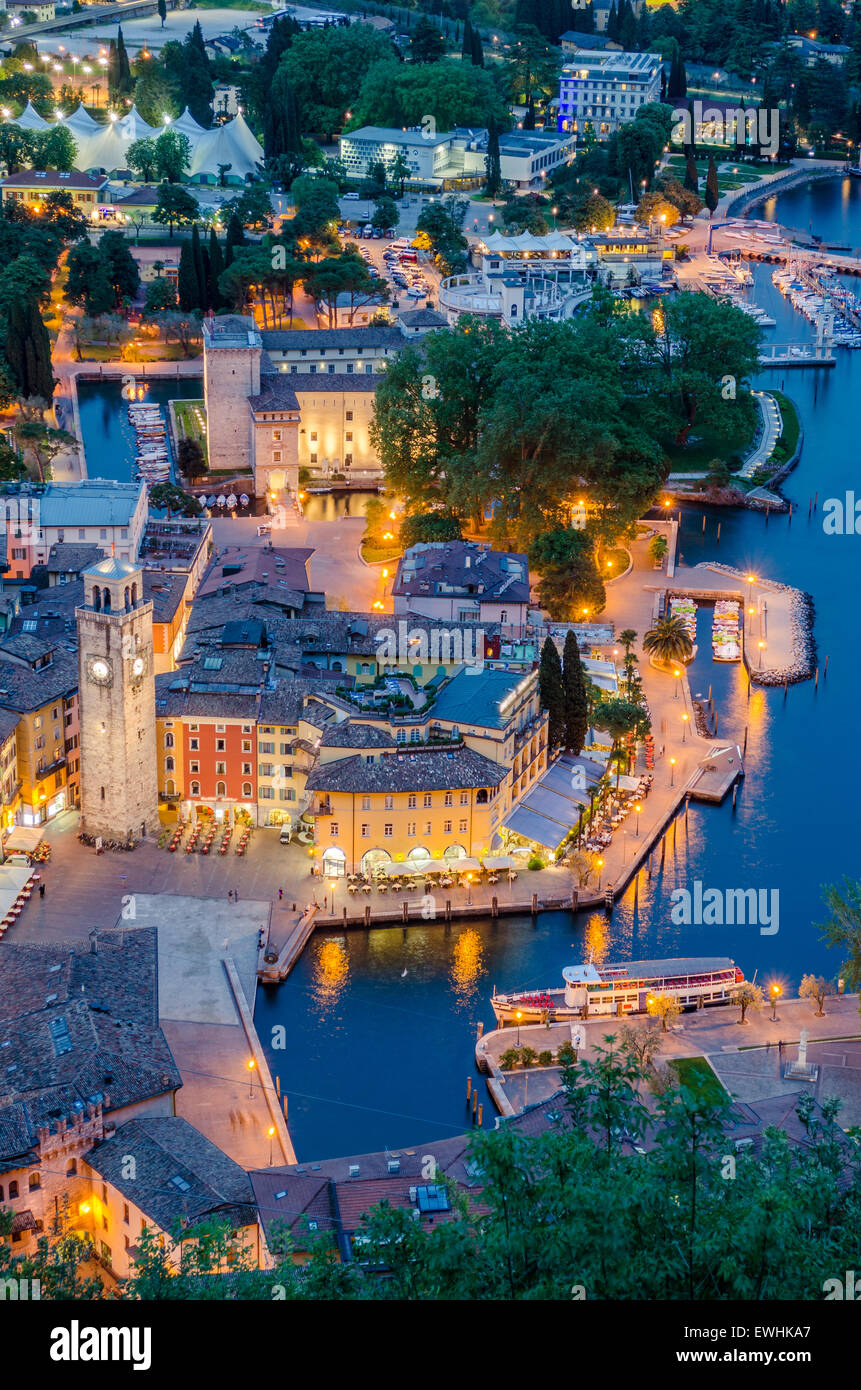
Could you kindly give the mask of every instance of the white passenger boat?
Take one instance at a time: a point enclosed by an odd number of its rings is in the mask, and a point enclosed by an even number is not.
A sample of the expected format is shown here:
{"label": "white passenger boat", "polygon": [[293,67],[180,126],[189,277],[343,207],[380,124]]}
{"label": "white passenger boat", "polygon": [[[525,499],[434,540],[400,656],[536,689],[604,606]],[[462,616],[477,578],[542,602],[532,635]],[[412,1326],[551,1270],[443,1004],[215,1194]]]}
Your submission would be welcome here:
{"label": "white passenger boat", "polygon": [[562,972],[564,987],[539,991],[493,992],[491,1003],[498,1025],[505,1026],[579,1019],[603,1015],[624,1015],[648,1012],[649,1000],[658,995],[670,995],[684,1010],[729,1003],[735,988],[744,981],[744,975],[731,958],[715,957],[650,960],[596,966],[592,964],[566,967]]}

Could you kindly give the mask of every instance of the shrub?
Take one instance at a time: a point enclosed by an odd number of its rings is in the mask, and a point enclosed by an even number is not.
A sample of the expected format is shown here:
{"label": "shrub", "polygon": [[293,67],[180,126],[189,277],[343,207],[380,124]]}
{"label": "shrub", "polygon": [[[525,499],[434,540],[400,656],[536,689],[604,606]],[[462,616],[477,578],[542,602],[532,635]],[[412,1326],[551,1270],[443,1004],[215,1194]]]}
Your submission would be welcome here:
{"label": "shrub", "polygon": [[520,1048],[520,1059],[523,1066],[527,1067],[531,1066],[537,1056],[536,1050],[526,1044]]}
{"label": "shrub", "polygon": [[576,1058],[575,1050],[570,1042],[561,1044],[557,1051],[557,1060],[560,1065],[564,1066],[568,1066],[572,1065]]}
{"label": "shrub", "polygon": [[552,1063],[552,1053],[548,1050],[541,1050],[538,1055],[538,1062],[541,1067],[549,1067]]}
{"label": "shrub", "polygon": [[500,1065],[503,1071],[509,1071],[513,1070],[519,1065],[520,1059],[520,1050],[512,1046],[500,1055]]}
{"label": "shrub", "polygon": [[545,866],[544,862],[538,855],[532,855],[528,861],[527,868],[530,870],[542,870]]}

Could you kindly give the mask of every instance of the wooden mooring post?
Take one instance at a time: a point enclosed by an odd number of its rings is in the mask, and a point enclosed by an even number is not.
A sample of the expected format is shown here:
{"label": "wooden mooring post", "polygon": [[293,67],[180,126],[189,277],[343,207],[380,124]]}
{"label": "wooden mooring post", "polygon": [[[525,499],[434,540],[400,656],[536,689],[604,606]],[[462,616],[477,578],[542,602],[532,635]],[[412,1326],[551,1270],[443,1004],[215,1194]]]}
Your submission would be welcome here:
{"label": "wooden mooring post", "polygon": [[470,1076],[468,1076],[466,1086],[466,1102],[468,1107],[470,1102],[472,1090],[472,1080]]}

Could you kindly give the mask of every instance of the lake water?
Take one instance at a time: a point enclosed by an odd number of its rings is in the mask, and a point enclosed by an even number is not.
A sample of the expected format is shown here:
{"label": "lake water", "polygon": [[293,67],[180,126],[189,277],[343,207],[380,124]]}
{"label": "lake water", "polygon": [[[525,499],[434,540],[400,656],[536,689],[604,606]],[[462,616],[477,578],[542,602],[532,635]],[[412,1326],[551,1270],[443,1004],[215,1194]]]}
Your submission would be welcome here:
{"label": "lake water", "polygon": [[[662,872],[641,883],[636,908],[632,888],[611,914],[547,914],[540,917],[315,935],[286,984],[258,994],[256,1021],[265,1044],[275,1023],[287,1027],[286,1050],[270,1051],[270,1062],[289,1098],[290,1128],[300,1159],[430,1142],[465,1128],[465,1077],[473,1072],[476,1024],[494,1025],[488,1002],[492,988],[558,985],[563,965],[583,959],[585,945],[604,944],[611,957],[623,959],[678,954],[730,954],[750,974],[793,990],[806,970],[835,975],[841,958],[822,944],[815,922],[823,917],[822,885],[861,873],[852,741],[861,663],[857,650],[855,600],[861,538],[825,536],[821,524],[823,500],[857,488],[858,403],[861,398],[861,354],[839,349],[837,367],[827,371],[769,371],[755,384],[783,388],[800,409],[805,436],[802,459],[782,490],[795,504],[795,518],[699,507],[683,510],[680,549],[689,564],[709,556],[797,586],[814,596],[820,667],[830,657],[827,679],[778,690],[748,689],[740,667],[710,661],[709,611],[700,612],[700,652],[690,674],[694,693],[713,687],[722,735],[742,740],[748,726],[746,772],[736,806],[695,807],[679,822]],[[779,930],[762,936],[755,927],[677,926],[670,921],[669,893],[699,879],[705,887],[779,890]],[[810,223],[827,240],[861,244],[861,185],[845,180],[793,191],[768,204],[765,215],[804,229]],[[813,331],[771,284],[771,267],[760,266],[752,297],[778,321],[766,339],[808,341]],[[482,1083],[486,1126],[496,1113]],[[808,521],[808,499],[819,493],[819,511]]]}
{"label": "lake water", "polygon": [[[128,420],[128,405],[122,398],[122,383],[121,378],[83,379],[79,376],[77,385],[81,428],[89,479],[101,478],[127,482],[134,480],[135,434]],[[161,405],[167,419],[168,403],[171,399],[194,399],[203,397],[202,378],[138,378],[137,383],[144,388],[144,402]],[[134,366],[129,366],[129,374],[134,374]]]}

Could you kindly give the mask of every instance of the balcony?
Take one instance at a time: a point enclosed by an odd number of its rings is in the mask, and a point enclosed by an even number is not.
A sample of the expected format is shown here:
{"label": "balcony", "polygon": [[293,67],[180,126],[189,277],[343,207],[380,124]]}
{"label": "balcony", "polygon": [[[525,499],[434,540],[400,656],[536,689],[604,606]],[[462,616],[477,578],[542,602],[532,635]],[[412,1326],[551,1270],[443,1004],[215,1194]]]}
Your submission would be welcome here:
{"label": "balcony", "polygon": [[306,813],[314,817],[319,816],[321,817],[333,815],[332,803],[326,798],[313,798],[311,803]]}
{"label": "balcony", "polygon": [[2,805],[10,805],[16,798],[21,790],[22,784],[22,780],[16,780],[8,790],[3,793],[2,798]]}

